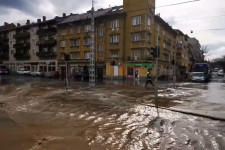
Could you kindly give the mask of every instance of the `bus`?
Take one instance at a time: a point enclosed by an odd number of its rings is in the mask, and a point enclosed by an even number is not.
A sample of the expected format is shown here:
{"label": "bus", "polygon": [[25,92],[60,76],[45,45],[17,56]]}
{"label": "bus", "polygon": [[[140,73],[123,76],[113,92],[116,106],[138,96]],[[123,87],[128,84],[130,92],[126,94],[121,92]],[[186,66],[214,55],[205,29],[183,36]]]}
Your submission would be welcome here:
{"label": "bus", "polygon": [[196,63],[194,66],[193,72],[192,75],[192,81],[199,82],[205,82],[210,80],[211,76],[211,70],[208,63]]}

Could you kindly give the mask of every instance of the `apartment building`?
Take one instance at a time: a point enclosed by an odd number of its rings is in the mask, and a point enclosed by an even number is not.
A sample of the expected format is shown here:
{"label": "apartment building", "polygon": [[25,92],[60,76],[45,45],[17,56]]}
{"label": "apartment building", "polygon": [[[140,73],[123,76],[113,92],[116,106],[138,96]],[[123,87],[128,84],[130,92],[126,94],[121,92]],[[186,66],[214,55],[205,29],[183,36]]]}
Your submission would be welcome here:
{"label": "apartment building", "polygon": [[57,43],[56,36],[57,32],[56,25],[60,17],[55,18],[47,21],[45,16],[43,16],[43,20],[39,19],[35,23],[28,20],[25,25],[21,25],[18,23],[16,27],[12,29],[8,32],[9,40],[8,45],[9,43],[9,60],[3,63],[8,66],[12,72],[16,72],[18,68],[23,68],[32,72],[39,71],[46,73],[53,71],[57,71],[58,66],[57,61]]}
{"label": "apartment building", "polygon": [[8,61],[9,59],[9,30],[13,29],[14,27],[15,29],[15,25],[13,23],[9,24],[6,21],[3,26],[0,26],[0,64],[4,63],[2,62],[4,61]]}
{"label": "apartment building", "polygon": [[158,45],[160,53],[158,54],[160,55],[158,60],[159,64],[158,67],[159,69],[158,73],[159,77],[162,76],[167,77],[165,76],[170,76],[170,78],[173,74],[173,65],[175,61],[176,57],[176,52],[177,44],[176,46],[177,32],[167,23],[158,15],[156,15],[155,18],[155,27],[154,42],[156,45],[154,46],[157,46]]}
{"label": "apartment building", "polygon": [[[58,52],[59,70],[61,74],[65,74],[65,68],[64,53],[70,54],[71,58],[69,62],[69,74],[81,74],[83,73],[88,74],[88,68],[90,63],[89,58],[90,60],[91,33],[91,11],[87,11],[86,13],[80,14],[72,14],[58,24]],[[123,56],[123,43],[124,19],[124,15],[123,8],[121,6],[104,9],[99,9],[94,12],[95,20],[95,49],[96,71],[97,75],[102,76],[106,76],[106,62],[110,63],[113,59],[120,60]]]}
{"label": "apartment building", "polygon": [[176,63],[178,67],[178,75],[182,75],[181,76],[187,73],[190,69],[190,61],[189,57],[190,59],[189,46],[188,39],[188,35],[186,35],[181,31],[176,29],[175,31],[176,31],[178,35],[177,36],[177,51],[176,49],[177,54]]}
{"label": "apartment building", "polygon": [[[153,60],[151,57],[151,47],[153,40],[152,36],[153,30],[153,23],[155,0],[131,0],[133,1],[124,0],[124,5],[105,9],[99,9],[94,12],[95,20],[95,48],[96,70],[97,76],[105,76],[109,78],[117,78],[122,79],[128,77],[139,79],[141,77],[145,77],[148,70],[153,68]],[[87,72],[89,64],[91,38],[90,40],[91,22],[91,10],[83,14],[74,14],[58,23],[58,54],[59,66],[61,73],[65,72],[65,63],[63,60],[64,53],[69,53],[71,56],[71,60],[69,63],[70,69],[70,74],[77,73]]]}
{"label": "apartment building", "polygon": [[123,1],[124,12],[126,13],[125,24],[124,48],[124,67],[123,76],[125,77],[132,78],[137,80],[146,78],[146,73],[149,71],[153,70],[154,66],[154,61],[151,55],[152,50],[151,49],[152,46],[154,46],[154,36],[153,38],[154,30],[154,22],[155,4],[155,0],[134,0],[132,1],[126,0]]}
{"label": "apartment building", "polygon": [[[156,74],[155,59],[152,55],[152,47],[158,47],[160,53],[159,57],[158,76],[172,76],[174,68],[174,63],[178,68],[178,74],[183,75],[190,69],[194,59],[192,54],[194,47],[199,49],[198,43],[196,47],[196,40],[193,40],[179,30],[175,30],[159,16],[155,14],[155,0],[123,0],[123,5],[104,9],[99,9],[94,11],[95,23],[95,34],[94,32],[95,48],[96,76],[119,79],[133,79],[138,80],[146,78],[146,73],[149,72],[154,76]],[[12,26],[6,33],[4,26],[0,27],[0,61],[9,66],[11,71],[15,71],[19,68],[24,68],[31,71],[40,71],[45,73],[59,71],[60,75],[65,75],[66,69],[66,63],[64,59],[64,53],[70,54],[70,61],[68,62],[69,70],[69,75],[84,75],[88,76],[89,72],[91,41],[91,20],[92,12],[88,10],[85,14],[71,14],[67,16],[63,12],[63,16],[48,20],[43,15],[43,19],[37,19],[37,22],[31,22],[28,19],[25,25]],[[6,52],[8,55],[8,59],[6,59]],[[1,49],[5,49],[3,54]]]}

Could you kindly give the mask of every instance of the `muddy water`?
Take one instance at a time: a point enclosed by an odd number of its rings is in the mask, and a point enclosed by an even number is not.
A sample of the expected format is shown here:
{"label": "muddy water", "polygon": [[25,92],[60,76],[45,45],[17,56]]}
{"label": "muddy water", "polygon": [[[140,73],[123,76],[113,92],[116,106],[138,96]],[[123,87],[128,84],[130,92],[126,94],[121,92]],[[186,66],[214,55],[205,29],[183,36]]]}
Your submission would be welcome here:
{"label": "muddy water", "polygon": [[[156,108],[151,107],[154,95],[153,89],[148,89],[126,86],[113,86],[101,85],[94,89],[90,89],[85,84],[74,85],[67,94],[63,87],[62,83],[49,82],[46,87],[46,82],[30,82],[25,84],[14,84],[0,85],[0,107],[9,114],[7,122],[15,122],[12,127],[7,127],[12,129],[13,135],[19,138],[13,140],[7,136],[8,132],[1,132],[6,135],[0,136],[0,142],[0,146],[10,149],[33,150],[54,150],[71,149],[84,150],[88,149],[99,150],[130,150],[169,149],[225,149],[225,123],[182,114],[160,109],[160,117],[157,118]],[[193,91],[183,90],[162,89],[159,94],[161,101],[162,99],[180,101],[181,97],[189,97],[197,94]],[[0,131],[7,131],[5,126],[0,126]],[[7,120],[0,118],[0,124]],[[22,133],[27,133],[22,135],[24,140],[19,140]],[[12,145],[8,146],[11,141]]]}

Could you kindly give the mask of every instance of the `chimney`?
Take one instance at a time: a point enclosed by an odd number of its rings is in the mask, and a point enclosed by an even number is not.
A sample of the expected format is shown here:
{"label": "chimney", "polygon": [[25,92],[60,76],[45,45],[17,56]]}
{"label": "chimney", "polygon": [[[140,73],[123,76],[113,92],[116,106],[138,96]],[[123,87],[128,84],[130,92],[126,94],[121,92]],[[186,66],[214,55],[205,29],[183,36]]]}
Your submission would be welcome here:
{"label": "chimney", "polygon": [[70,13],[70,15],[73,15],[73,13]]}
{"label": "chimney", "polygon": [[17,27],[20,27],[20,23],[17,23]]}
{"label": "chimney", "polygon": [[66,13],[63,13],[63,17],[66,17]]}
{"label": "chimney", "polygon": [[46,21],[46,16],[43,16],[43,21]]}
{"label": "chimney", "polygon": [[6,22],[4,22],[5,27],[7,25],[9,24]]}
{"label": "chimney", "polygon": [[30,20],[27,20],[26,25],[30,25]]}
{"label": "chimney", "polygon": [[41,19],[37,19],[37,22],[40,23],[41,21]]}

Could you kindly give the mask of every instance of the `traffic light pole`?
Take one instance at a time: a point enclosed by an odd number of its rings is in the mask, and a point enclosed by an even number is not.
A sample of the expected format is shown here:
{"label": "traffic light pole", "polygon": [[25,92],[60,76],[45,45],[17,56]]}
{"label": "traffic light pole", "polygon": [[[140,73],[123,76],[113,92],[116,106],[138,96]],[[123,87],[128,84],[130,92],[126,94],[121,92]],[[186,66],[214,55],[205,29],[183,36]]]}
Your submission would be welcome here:
{"label": "traffic light pole", "polygon": [[95,86],[95,45],[94,40],[95,36],[94,34],[95,30],[94,17],[94,0],[92,0],[92,10],[91,25],[91,42],[90,57],[90,61],[89,76],[89,86],[93,86],[91,87]]}
{"label": "traffic light pole", "polygon": [[66,61],[66,91],[68,91],[68,61]]}
{"label": "traffic light pole", "polygon": [[155,69],[156,67],[155,83],[155,102],[157,110],[157,117],[159,117],[158,104],[158,64],[159,50],[159,38],[158,40],[159,37],[160,27],[158,32],[157,30],[157,39],[156,37],[157,41],[156,44],[157,42],[156,51],[156,59],[155,57],[156,64]]}

